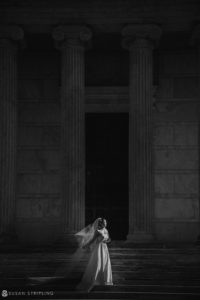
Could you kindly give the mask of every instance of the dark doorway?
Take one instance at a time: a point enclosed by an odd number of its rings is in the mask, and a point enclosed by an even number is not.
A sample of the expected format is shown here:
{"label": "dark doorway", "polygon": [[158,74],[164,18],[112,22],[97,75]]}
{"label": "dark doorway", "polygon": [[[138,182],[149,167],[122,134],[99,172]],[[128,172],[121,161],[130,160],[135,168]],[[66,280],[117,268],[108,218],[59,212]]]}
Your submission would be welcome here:
{"label": "dark doorway", "polygon": [[108,229],[110,233],[111,239],[118,240],[125,240],[128,233],[128,113],[87,113],[86,116],[86,224],[90,223],[97,217],[101,216],[106,218],[108,222]]}

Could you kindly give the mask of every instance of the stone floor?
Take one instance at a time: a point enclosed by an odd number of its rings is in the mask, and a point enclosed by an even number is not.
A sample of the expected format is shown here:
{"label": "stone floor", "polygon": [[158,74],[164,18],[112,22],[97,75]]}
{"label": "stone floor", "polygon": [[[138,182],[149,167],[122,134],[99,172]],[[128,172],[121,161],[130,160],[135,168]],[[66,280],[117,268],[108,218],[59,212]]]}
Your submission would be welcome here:
{"label": "stone floor", "polygon": [[89,293],[77,292],[75,288],[82,275],[87,259],[87,254],[84,258],[79,257],[79,263],[72,270],[71,263],[78,255],[63,246],[59,248],[11,249],[8,250],[1,248],[0,259],[0,290],[6,290],[9,294],[9,299],[117,299],[187,299],[200,299],[200,249],[197,247],[184,247],[180,248],[156,246],[148,247],[150,246],[118,245],[114,243],[109,246],[113,272],[114,285],[109,287],[96,287]]}

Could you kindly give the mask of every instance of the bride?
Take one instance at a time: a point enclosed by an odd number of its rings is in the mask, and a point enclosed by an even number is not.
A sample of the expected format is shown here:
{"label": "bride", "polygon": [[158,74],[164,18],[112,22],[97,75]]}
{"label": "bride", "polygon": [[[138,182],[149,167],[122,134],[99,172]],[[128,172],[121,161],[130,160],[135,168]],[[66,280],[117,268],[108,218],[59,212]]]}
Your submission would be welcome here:
{"label": "bride", "polygon": [[110,240],[108,232],[106,228],[107,224],[106,220],[101,218],[97,218],[93,224],[89,225],[76,234],[75,235],[79,243],[79,246],[83,249],[88,249],[90,252],[90,257],[85,271],[81,281],[77,287],[78,290],[83,290],[90,291],[94,285],[113,285],[112,278],[112,272],[109,254],[107,244]]}

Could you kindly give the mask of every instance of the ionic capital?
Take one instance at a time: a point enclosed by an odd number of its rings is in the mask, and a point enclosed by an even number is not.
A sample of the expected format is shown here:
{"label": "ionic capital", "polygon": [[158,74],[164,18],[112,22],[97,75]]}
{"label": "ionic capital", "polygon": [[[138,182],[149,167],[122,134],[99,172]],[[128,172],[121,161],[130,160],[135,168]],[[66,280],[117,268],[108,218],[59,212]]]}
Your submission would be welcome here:
{"label": "ionic capital", "polygon": [[92,36],[92,32],[91,31],[88,27],[84,26],[77,26],[75,25],[73,26],[62,25],[55,28],[54,29],[52,34],[55,41],[56,41],[57,45],[76,46],[84,46],[85,43],[89,42]]}
{"label": "ionic capital", "polygon": [[0,25],[0,39],[9,39],[15,41],[23,40],[24,36],[24,33],[22,28],[16,25]]}
{"label": "ionic capital", "polygon": [[121,31],[123,38],[123,44],[122,42],[123,47],[127,48],[128,49],[131,47],[151,47],[158,42],[162,32],[160,27],[156,25],[152,24],[143,24],[139,25],[135,24],[136,25],[127,25],[127,26],[123,28],[122,33]]}
{"label": "ionic capital", "polygon": [[17,42],[23,45],[24,32],[22,28],[16,25],[0,25],[0,45],[1,49],[3,47],[12,50],[16,50],[17,48]]}

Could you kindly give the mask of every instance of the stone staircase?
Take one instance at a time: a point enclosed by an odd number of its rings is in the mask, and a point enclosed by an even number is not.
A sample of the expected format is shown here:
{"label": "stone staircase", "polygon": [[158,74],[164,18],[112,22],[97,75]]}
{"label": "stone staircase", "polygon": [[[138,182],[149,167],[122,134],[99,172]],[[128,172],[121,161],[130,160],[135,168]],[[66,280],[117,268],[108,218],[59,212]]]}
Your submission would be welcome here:
{"label": "stone staircase", "polygon": [[[28,251],[12,251],[5,253],[5,251],[1,251],[0,256],[0,288],[13,293],[11,299],[27,299],[33,298],[42,299],[152,299],[200,299],[200,252],[198,247],[170,248],[137,246],[137,247],[132,246],[111,244],[109,248],[113,273],[114,286],[102,287],[96,287],[89,293],[77,292],[75,288],[80,279],[87,261],[87,257],[79,257],[79,261],[76,267],[71,268],[71,264],[72,260],[77,258],[76,254],[72,251],[67,250],[63,247],[58,249],[32,249]],[[21,291],[22,295],[18,296]],[[19,293],[14,295],[15,292]]]}

